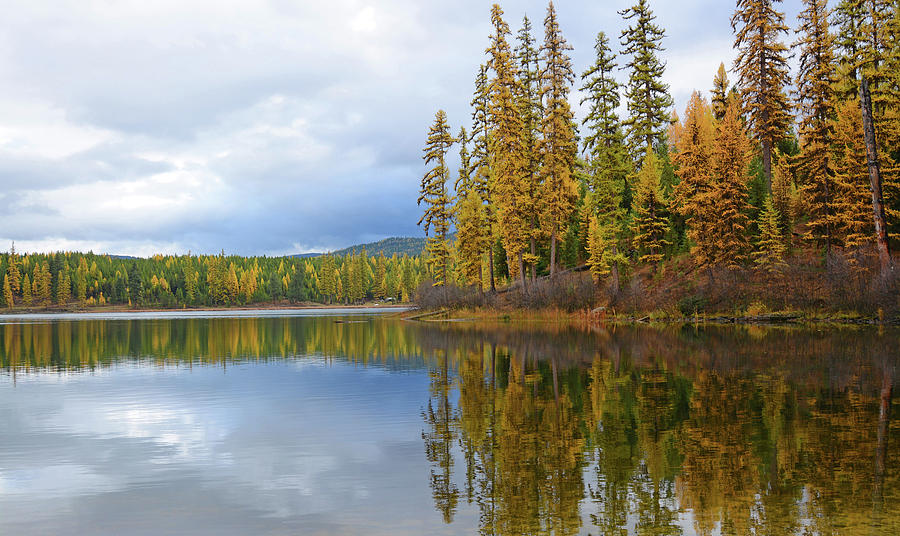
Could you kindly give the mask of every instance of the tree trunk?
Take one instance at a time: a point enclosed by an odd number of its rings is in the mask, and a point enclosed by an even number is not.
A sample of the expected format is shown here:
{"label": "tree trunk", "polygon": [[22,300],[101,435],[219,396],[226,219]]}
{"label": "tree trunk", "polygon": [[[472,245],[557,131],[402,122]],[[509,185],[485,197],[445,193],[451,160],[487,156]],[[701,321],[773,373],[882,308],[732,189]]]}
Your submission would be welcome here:
{"label": "tree trunk", "polygon": [[556,231],[554,230],[551,234],[551,239],[550,243],[551,247],[550,252],[550,276],[552,279],[555,275],[556,269],[556,248],[557,242]]}
{"label": "tree trunk", "polygon": [[764,140],[762,143],[762,156],[764,173],[766,181],[767,194],[771,196],[772,188],[772,144],[770,140]]}
{"label": "tree trunk", "polygon": [[[618,294],[619,290],[619,270],[618,261],[613,261],[610,271],[610,276],[612,288],[615,294]],[[614,245],[612,249],[613,255],[617,257],[617,246]]]}
{"label": "tree trunk", "polygon": [[530,264],[531,272],[531,279],[533,285],[536,281],[536,263],[535,259],[537,258],[536,253],[536,242],[534,236],[531,236],[530,241],[530,252],[532,257],[531,266]]}
{"label": "tree trunk", "polygon": [[519,269],[520,277],[522,285],[523,292],[527,290],[526,281],[526,275],[524,265],[523,253],[521,251],[517,254]]}
{"label": "tree trunk", "polygon": [[488,249],[489,265],[489,269],[490,287],[491,293],[496,292],[495,278],[494,271],[494,266],[493,249],[492,245],[489,245]]}
{"label": "tree trunk", "polygon": [[892,261],[886,231],[886,222],[882,191],[882,186],[873,117],[871,96],[868,81],[864,75],[860,77],[860,92],[861,110],[868,165],[876,239],[878,252],[882,270],[893,269]]}

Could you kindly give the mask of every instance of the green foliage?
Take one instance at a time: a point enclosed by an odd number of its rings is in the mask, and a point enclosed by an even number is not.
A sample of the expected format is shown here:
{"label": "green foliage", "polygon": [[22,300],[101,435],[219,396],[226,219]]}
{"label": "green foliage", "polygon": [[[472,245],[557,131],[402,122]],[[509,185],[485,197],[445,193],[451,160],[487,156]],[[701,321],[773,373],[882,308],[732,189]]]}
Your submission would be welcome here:
{"label": "green foliage", "polygon": [[622,32],[621,37],[624,55],[629,55],[630,59],[625,65],[629,70],[629,78],[625,93],[630,116],[624,121],[630,151],[634,160],[640,160],[647,148],[663,142],[669,121],[669,111],[673,104],[668,85],[662,81],[665,70],[665,63],[659,60],[658,54],[664,50],[660,43],[665,36],[663,28],[654,23],[656,19],[646,0],[639,0],[631,7],[619,12],[629,26]]}

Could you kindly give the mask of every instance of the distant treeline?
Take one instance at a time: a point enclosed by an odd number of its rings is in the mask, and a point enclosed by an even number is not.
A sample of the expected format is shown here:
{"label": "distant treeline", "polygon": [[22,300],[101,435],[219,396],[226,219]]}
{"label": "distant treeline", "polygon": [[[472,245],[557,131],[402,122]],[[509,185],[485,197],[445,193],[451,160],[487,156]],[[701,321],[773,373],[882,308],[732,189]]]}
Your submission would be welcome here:
{"label": "distant treeline", "polygon": [[208,255],[154,256],[150,258],[121,258],[90,253],[60,252],[49,254],[17,254],[13,246],[11,253],[0,254],[0,271],[3,275],[0,305],[7,307],[24,307],[126,305],[137,307],[232,306],[270,302],[310,302],[352,304],[372,300],[390,300],[407,302],[425,276],[425,265],[419,257],[401,256],[370,256],[365,251],[344,255],[330,254],[314,258],[215,256]]}

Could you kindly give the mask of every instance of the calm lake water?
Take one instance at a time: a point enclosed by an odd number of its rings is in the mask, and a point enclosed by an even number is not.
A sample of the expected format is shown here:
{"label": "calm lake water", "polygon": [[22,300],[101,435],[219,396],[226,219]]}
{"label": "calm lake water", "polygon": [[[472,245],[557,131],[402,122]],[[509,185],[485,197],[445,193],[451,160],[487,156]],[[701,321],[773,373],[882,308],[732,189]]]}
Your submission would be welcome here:
{"label": "calm lake water", "polygon": [[893,396],[899,379],[900,331],[870,328],[648,327],[581,328],[540,325],[406,322],[358,311],[288,313],[91,315],[0,318],[0,535],[241,534],[415,535],[436,534],[794,534],[900,535],[900,409]]}

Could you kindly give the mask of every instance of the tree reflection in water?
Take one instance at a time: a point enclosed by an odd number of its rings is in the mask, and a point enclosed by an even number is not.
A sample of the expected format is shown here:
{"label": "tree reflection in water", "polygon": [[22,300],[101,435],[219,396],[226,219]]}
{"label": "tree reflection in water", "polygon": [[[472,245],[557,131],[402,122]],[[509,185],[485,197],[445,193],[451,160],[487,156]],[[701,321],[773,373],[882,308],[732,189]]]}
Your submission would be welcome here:
{"label": "tree reflection in water", "polygon": [[0,324],[0,361],[7,375],[100,369],[137,361],[162,366],[222,366],[248,361],[314,357],[372,364],[398,370],[428,368],[431,399],[422,401],[423,439],[435,506],[448,524],[460,508],[475,508],[481,534],[900,534],[900,488],[897,449],[900,427],[892,418],[898,359],[898,331],[848,328],[823,331],[795,328],[727,327],[618,327],[606,329],[557,326],[417,323],[375,318],[363,323],[338,323],[332,318],[197,318],[173,320],[94,320]]}

